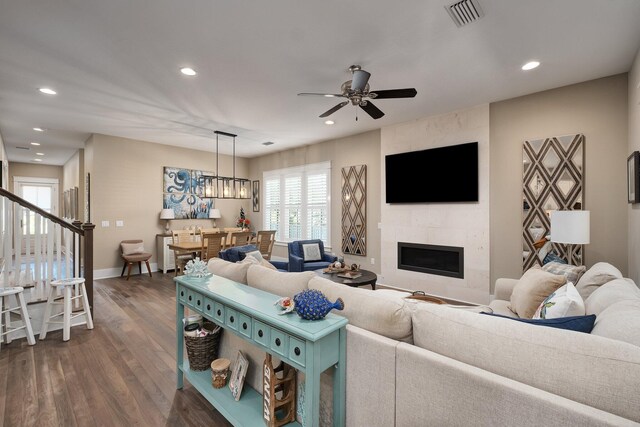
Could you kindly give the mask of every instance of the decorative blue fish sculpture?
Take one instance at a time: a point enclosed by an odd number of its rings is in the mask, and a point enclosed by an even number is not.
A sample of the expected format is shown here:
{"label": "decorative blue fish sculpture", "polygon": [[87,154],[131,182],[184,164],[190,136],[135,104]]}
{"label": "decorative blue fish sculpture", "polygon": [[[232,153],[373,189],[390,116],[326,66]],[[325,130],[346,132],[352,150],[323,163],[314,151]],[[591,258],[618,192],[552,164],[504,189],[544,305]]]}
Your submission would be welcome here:
{"label": "decorative blue fish sculpture", "polygon": [[325,317],[332,309],[341,310],[345,309],[343,300],[339,297],[335,303],[330,302],[322,292],[318,290],[311,289],[300,292],[294,296],[295,310],[301,318],[308,320],[319,320]]}

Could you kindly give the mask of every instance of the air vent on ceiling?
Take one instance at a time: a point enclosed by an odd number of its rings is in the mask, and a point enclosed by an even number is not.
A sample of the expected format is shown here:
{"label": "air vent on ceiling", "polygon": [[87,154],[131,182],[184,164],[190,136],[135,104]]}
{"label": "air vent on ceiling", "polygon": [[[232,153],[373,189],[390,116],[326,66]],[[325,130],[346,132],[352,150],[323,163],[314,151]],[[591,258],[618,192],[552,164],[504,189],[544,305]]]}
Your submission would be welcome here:
{"label": "air vent on ceiling", "polygon": [[28,147],[24,147],[16,146],[15,148],[22,150],[30,150],[30,148]]}
{"label": "air vent on ceiling", "polygon": [[445,7],[445,8],[456,25],[459,27],[472,23],[484,16],[484,15],[477,0],[462,0],[455,3]]}
{"label": "air vent on ceiling", "polygon": [[275,142],[268,141],[263,143],[262,144],[262,145],[267,146],[273,145],[274,143]]}

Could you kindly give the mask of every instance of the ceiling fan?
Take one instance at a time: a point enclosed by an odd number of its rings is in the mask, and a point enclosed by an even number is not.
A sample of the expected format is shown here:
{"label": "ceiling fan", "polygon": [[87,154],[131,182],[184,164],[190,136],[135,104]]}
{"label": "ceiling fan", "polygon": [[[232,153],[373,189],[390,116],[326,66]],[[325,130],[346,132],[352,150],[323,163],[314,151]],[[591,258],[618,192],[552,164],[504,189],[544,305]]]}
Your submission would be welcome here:
{"label": "ceiling fan", "polygon": [[417,92],[415,88],[397,89],[370,91],[370,87],[368,81],[371,75],[370,73],[364,70],[358,65],[353,65],[348,68],[353,75],[352,80],[345,81],[341,86],[341,94],[307,93],[299,93],[298,96],[318,96],[347,98],[347,100],[340,103],[323,113],[319,117],[324,118],[329,116],[348,104],[350,101],[353,106],[358,106],[366,112],[374,119],[378,119],[384,116],[384,113],[373,104],[369,99],[411,98],[416,96]]}

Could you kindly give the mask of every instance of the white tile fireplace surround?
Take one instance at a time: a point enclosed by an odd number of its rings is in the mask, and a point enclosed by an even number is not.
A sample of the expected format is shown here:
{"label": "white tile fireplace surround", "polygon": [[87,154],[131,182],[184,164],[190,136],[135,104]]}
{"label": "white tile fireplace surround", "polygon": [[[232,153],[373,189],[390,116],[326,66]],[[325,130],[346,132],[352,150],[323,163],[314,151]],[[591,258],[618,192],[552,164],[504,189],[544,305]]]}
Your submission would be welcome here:
{"label": "white tile fireplace surround", "polygon": [[[490,299],[489,192],[489,105],[480,106],[383,128],[381,132],[381,165],[385,155],[478,141],[479,145],[479,202],[461,203],[389,204],[384,202],[385,171],[382,170],[381,185],[382,196],[381,221],[381,271],[385,284],[406,289],[420,290],[445,297],[480,303],[488,303]],[[460,247],[464,249],[464,278],[455,278],[396,268],[398,242]],[[424,182],[412,185],[438,185]]]}

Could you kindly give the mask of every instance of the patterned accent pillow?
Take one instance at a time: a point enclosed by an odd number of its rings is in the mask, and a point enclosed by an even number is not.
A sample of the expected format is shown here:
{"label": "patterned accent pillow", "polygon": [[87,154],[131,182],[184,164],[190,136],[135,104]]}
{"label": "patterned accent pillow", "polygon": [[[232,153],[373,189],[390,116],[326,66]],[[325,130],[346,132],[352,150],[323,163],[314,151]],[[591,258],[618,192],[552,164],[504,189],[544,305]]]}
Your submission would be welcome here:
{"label": "patterned accent pillow", "polygon": [[565,275],[567,282],[577,283],[580,278],[586,271],[586,266],[575,266],[568,264],[563,264],[555,261],[545,264],[542,268],[542,270],[556,275]]}
{"label": "patterned accent pillow", "polygon": [[585,303],[573,284],[569,282],[561,287],[546,298],[540,305],[534,314],[533,319],[551,319],[572,316],[581,316],[585,315]]}
{"label": "patterned accent pillow", "polygon": [[497,314],[487,313],[479,313],[482,315],[497,317],[530,324],[574,331],[586,333],[591,333],[595,325],[596,315],[575,316],[552,319],[530,319],[514,318]]}
{"label": "patterned accent pillow", "polygon": [[315,261],[321,261],[322,257],[320,251],[320,247],[318,243],[311,243],[309,244],[302,244],[304,262]]}

